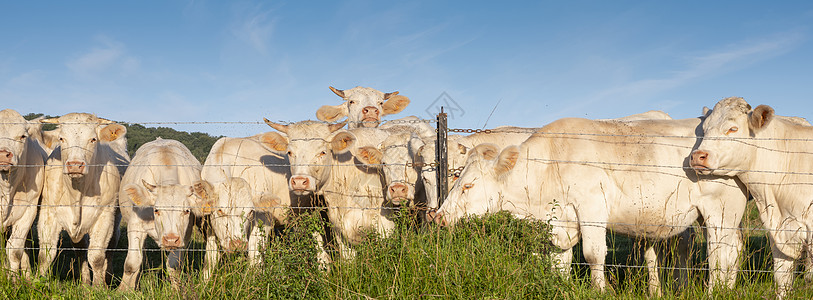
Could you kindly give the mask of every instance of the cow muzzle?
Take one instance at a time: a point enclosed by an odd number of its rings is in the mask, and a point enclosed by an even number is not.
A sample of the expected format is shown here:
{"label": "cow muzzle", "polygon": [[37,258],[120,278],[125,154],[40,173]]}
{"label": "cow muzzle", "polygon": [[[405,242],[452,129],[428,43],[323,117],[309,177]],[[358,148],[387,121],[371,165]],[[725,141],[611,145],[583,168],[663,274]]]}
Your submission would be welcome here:
{"label": "cow muzzle", "polygon": [[706,175],[711,173],[711,169],[708,164],[709,153],[705,151],[699,150],[694,150],[691,154],[690,166],[696,171],[702,174]]}
{"label": "cow muzzle", "polygon": [[178,235],[174,234],[170,234],[163,236],[161,240],[161,247],[168,249],[173,249],[180,248],[184,246],[184,243],[182,239]]}
{"label": "cow muzzle", "polygon": [[15,163],[14,155],[10,151],[4,150],[0,150],[0,171],[8,172],[10,169]]}
{"label": "cow muzzle", "polygon": [[389,185],[388,192],[388,196],[391,202],[395,205],[402,205],[409,202],[411,200],[409,196],[409,188],[406,184],[402,183],[394,183]]}
{"label": "cow muzzle", "polygon": [[361,127],[377,127],[380,122],[380,113],[379,109],[373,106],[367,106],[362,109],[362,115],[361,122],[362,120]]}
{"label": "cow muzzle", "polygon": [[426,219],[430,222],[439,225],[443,227],[448,226],[448,222],[444,216],[444,213],[439,211],[436,209],[431,209],[427,211],[426,215]]}
{"label": "cow muzzle", "polygon": [[84,162],[76,161],[70,161],[66,163],[65,168],[65,173],[71,177],[72,178],[76,178],[80,177],[85,174],[86,168],[86,166]]}
{"label": "cow muzzle", "polygon": [[245,251],[247,247],[247,243],[245,241],[238,239],[233,239],[228,242],[227,248],[226,246],[226,251],[229,252]]}
{"label": "cow muzzle", "polygon": [[297,195],[307,195],[315,190],[314,185],[313,186],[314,180],[310,176],[296,175],[292,176],[289,182],[291,191],[292,191]]}

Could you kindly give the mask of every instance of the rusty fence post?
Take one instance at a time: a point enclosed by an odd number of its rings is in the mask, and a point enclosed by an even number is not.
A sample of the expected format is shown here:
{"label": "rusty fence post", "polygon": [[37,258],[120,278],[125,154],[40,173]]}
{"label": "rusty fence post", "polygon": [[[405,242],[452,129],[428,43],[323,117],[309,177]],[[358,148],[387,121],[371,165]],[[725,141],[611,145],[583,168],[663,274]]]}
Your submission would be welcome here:
{"label": "rusty fence post", "polygon": [[441,111],[437,116],[437,129],[436,152],[436,160],[437,164],[436,169],[438,194],[438,208],[440,207],[447,196],[448,192],[448,163],[447,140],[447,133],[448,129],[447,122],[447,115],[441,106]]}

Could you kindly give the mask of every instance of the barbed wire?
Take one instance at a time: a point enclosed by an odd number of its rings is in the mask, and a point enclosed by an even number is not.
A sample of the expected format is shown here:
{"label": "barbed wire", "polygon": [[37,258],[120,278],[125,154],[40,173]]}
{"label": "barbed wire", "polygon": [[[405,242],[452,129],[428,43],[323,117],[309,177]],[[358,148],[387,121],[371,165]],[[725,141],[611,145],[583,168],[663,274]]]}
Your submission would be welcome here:
{"label": "barbed wire", "polygon": [[[117,121],[112,124],[133,125],[263,125],[268,126],[264,121],[146,121],[142,122],[132,121]],[[303,122],[329,124],[336,124],[341,123],[354,124],[377,123],[370,121],[353,121],[347,120],[335,122],[330,122],[318,120],[292,121],[279,120],[274,122],[283,125],[289,125]],[[429,119],[417,119],[405,120],[395,119],[393,120],[382,120],[378,122],[382,125],[412,124],[427,123],[437,123],[437,120]],[[0,125],[26,125],[31,124],[28,122],[12,122],[2,121]],[[100,123],[92,122],[70,122],[71,125],[100,125]]]}

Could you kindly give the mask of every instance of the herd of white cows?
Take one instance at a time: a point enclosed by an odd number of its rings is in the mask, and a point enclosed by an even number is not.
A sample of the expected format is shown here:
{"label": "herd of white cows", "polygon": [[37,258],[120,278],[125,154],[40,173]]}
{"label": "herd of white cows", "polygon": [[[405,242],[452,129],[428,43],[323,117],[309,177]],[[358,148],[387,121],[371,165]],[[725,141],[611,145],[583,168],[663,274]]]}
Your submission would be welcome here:
{"label": "herd of white cows", "polygon": [[[489,133],[448,136],[449,167],[464,169],[449,179],[449,196],[439,205],[435,170],[429,166],[435,160],[436,130],[414,116],[383,123],[380,117],[400,112],[411,102],[406,96],[360,87],[343,91],[330,87],[344,102],[316,110],[318,120],[281,124],[265,120],[275,130],[244,138],[224,137],[216,142],[202,166],[180,142],[159,138],[140,147],[131,159],[126,151],[126,127],[87,113],[71,113],[58,118],[27,121],[13,109],[0,110],[0,214],[7,237],[5,266],[13,276],[31,276],[30,261],[24,246],[34,220],[38,217],[39,254],[38,275],[46,275],[59,247],[59,236],[64,230],[76,244],[89,248],[81,269],[84,282],[104,286],[108,265],[106,250],[118,241],[120,221],[127,225],[128,250],[120,290],[137,288],[145,240],[148,235],[170,254],[166,266],[174,279],[197,219],[206,238],[204,277],[208,279],[222,251],[247,251],[251,264],[261,262],[259,252],[275,226],[287,225],[292,214],[326,205],[333,239],[342,258],[353,259],[355,246],[371,231],[386,237],[393,229],[395,208],[404,206],[428,208],[424,220],[449,227],[467,216],[506,211],[522,218],[550,221],[552,243],[561,250],[554,254],[558,271],[569,274],[573,247],[580,241],[595,287],[606,288],[604,269],[607,229],[644,240],[650,294],[661,293],[654,242],[684,233],[697,220],[703,221],[708,242],[709,290],[734,287],[743,246],[739,228],[749,194],[754,197],[772,248],[777,295],[783,297],[792,286],[796,261],[807,252],[807,263],[813,260],[813,176],[813,127],[802,118],[777,116],[770,106],[761,105],[753,109],[741,98],[724,98],[699,118],[676,120],[657,110],[616,119],[593,120],[573,118],[561,119],[539,128],[500,127]],[[331,257],[325,252],[323,237],[314,231],[321,267],[330,268]],[[42,123],[59,124],[55,131],[42,131]]]}

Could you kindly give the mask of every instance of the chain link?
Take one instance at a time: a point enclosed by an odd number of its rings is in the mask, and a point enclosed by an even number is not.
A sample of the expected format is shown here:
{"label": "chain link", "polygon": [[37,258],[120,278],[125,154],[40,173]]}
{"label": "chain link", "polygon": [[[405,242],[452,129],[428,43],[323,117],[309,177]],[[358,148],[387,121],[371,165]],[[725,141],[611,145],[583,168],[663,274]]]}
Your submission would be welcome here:
{"label": "chain link", "polygon": [[492,129],[447,129],[448,132],[459,133],[485,133],[489,134],[494,132],[493,131]]}

